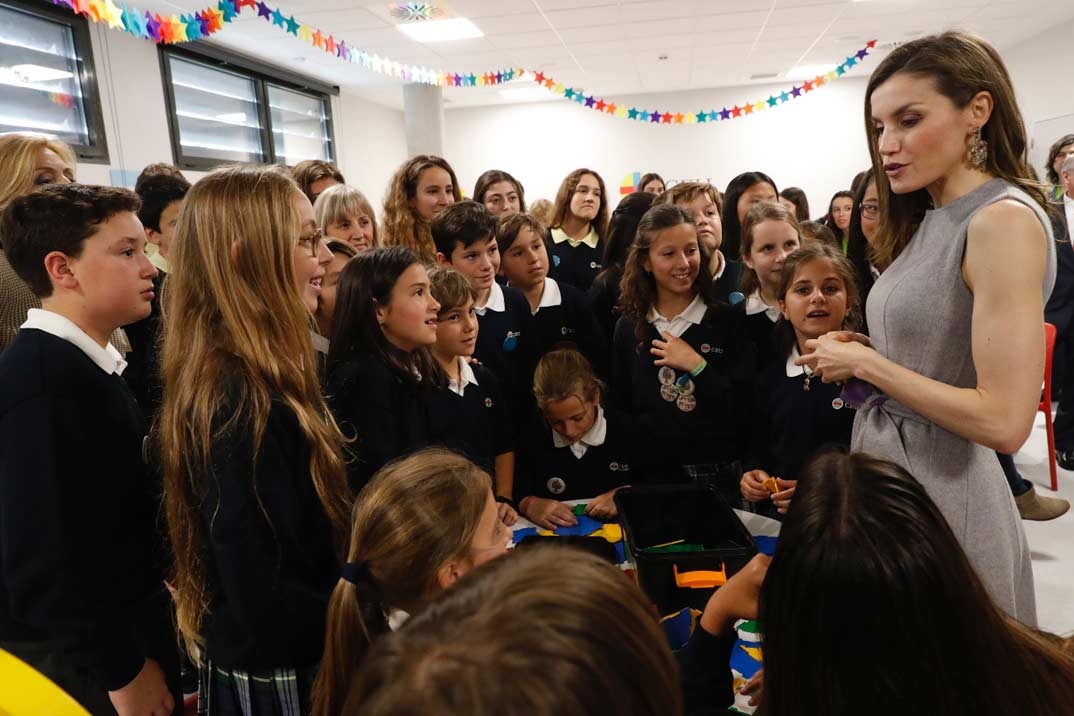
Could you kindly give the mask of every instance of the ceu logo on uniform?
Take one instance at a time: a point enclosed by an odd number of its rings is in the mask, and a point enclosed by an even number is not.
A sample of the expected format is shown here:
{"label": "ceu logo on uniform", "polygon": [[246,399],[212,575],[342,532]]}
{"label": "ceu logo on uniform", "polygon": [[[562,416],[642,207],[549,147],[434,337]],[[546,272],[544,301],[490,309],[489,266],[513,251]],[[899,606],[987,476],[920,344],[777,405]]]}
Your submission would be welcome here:
{"label": "ceu logo on uniform", "polygon": [[601,265],[595,261],[591,261],[590,266],[591,269],[600,269]]}
{"label": "ceu logo on uniform", "polygon": [[719,347],[705,343],[700,346],[701,353],[723,354],[723,349]]}
{"label": "ceu logo on uniform", "polygon": [[561,334],[565,336],[574,334],[577,332],[576,329],[571,328],[567,326],[561,326]]}
{"label": "ceu logo on uniform", "polygon": [[546,486],[550,493],[557,495],[561,494],[565,491],[566,487],[565,481],[558,477],[552,477],[547,481]]}
{"label": "ceu logo on uniform", "polygon": [[615,462],[614,461],[609,464],[609,470],[615,472],[626,472],[631,470],[628,464]]}
{"label": "ceu logo on uniform", "polygon": [[491,398],[490,397],[486,397],[484,401],[484,404],[486,408],[490,408],[493,406],[493,402]]}

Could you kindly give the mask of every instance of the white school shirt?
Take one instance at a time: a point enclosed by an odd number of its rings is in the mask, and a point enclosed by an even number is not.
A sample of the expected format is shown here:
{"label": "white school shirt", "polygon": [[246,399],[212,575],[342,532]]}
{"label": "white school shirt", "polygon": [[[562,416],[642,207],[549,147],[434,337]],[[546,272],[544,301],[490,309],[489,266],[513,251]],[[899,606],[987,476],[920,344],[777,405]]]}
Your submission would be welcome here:
{"label": "white school shirt", "polygon": [[689,305],[679,314],[671,319],[666,318],[656,311],[655,306],[651,307],[646,320],[654,326],[659,334],[666,332],[676,337],[681,337],[684,332],[693,325],[699,324],[703,320],[708,308],[699,294],[695,296]]}
{"label": "white school shirt", "polygon": [[460,376],[459,381],[449,377],[448,382],[448,388],[461,397],[464,396],[465,388],[470,384],[478,385],[478,382],[470,364],[465,358],[459,355],[456,359],[459,364],[459,368]]}
{"label": "white school shirt", "polygon": [[480,307],[475,305],[475,311],[478,315],[483,317],[489,309],[497,313],[505,311],[505,297],[501,286],[494,280],[486,304]]}
{"label": "white school shirt", "polygon": [[71,320],[57,313],[43,309],[31,308],[27,314],[27,319],[20,328],[40,330],[71,343],[82,351],[107,374],[121,375],[127,365],[121,353],[110,343],[103,348]]}
{"label": "white school shirt", "polygon": [[754,290],[746,300],[745,307],[745,311],[746,315],[753,315],[764,312],[771,322],[776,323],[780,316],[779,308],[774,306],[770,306],[761,298],[759,290]]}
{"label": "white school shirt", "polygon": [[554,279],[546,278],[543,292],[538,306],[536,310],[532,312],[534,316],[539,312],[541,308],[559,306],[562,302],[562,294],[557,282]]}

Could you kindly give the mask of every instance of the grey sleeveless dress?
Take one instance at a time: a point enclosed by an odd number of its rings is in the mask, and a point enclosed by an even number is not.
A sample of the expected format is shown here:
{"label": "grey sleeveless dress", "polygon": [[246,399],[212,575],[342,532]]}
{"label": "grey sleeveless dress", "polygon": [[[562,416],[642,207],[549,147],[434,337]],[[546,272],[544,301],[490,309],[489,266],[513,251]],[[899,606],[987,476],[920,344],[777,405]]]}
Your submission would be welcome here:
{"label": "grey sleeveless dress", "polygon": [[[1036,610],[1029,547],[1010,491],[994,451],[947,431],[894,400],[866,405],[855,418],[851,450],[871,453],[896,462],[917,478],[938,505],[997,604],[1026,625],[1036,625]],[[1034,209],[1046,232],[1048,253],[1042,296],[1046,301],[1055,282],[1056,262],[1049,219],[1027,194],[1004,180],[994,179],[942,208],[930,211],[903,252],[876,282],[869,295],[866,308],[873,346],[885,357],[913,371],[952,386],[967,388],[977,385],[971,346],[971,319],[974,297],[963,280],[961,270],[969,220],[979,209],[1003,199],[1015,199]]]}

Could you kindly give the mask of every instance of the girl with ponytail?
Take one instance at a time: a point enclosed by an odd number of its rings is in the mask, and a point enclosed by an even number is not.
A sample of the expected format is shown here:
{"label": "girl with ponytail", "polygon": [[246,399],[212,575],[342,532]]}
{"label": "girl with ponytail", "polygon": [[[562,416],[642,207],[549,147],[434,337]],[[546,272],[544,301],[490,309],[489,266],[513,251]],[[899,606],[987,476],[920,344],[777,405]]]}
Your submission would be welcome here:
{"label": "girl with ponytail", "polygon": [[505,552],[510,533],[498,517],[498,505],[493,498],[489,476],[464,457],[443,449],[426,449],[390,463],[377,473],[359,495],[352,512],[352,526],[344,571],[329,600],[324,656],[313,689],[313,716],[334,716],[340,713],[352,680],[373,642],[399,622],[399,618],[416,610],[475,567]]}

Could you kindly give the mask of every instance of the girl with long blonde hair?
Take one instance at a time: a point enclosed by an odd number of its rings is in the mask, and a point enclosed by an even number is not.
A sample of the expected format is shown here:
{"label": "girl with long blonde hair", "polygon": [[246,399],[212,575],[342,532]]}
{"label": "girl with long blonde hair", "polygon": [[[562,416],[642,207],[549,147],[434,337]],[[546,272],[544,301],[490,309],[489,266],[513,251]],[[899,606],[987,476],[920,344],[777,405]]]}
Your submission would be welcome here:
{"label": "girl with long blonde hair", "polygon": [[321,397],[310,333],[311,316],[326,255],[309,201],[290,177],[274,168],[235,166],[213,171],[190,190],[179,218],[164,306],[165,330],[162,367],[164,391],[158,434],[169,533],[174,559],[177,620],[191,655],[201,667],[200,694],[209,714],[229,714],[245,703],[243,713],[306,714],[309,688],[321,657],[327,600],[339,574],[338,550],[345,535],[350,502],[341,450],[342,438]]}

